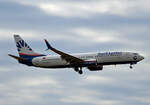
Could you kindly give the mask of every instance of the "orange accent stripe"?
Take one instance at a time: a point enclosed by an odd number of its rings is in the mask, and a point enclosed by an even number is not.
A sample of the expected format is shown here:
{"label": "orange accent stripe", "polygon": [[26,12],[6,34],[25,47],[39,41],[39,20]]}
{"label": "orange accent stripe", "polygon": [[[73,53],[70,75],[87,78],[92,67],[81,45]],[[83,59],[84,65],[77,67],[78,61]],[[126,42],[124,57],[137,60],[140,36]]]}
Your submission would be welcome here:
{"label": "orange accent stripe", "polygon": [[19,53],[19,55],[23,55],[32,56],[41,56],[43,54],[35,54],[37,53],[33,54],[29,54]]}

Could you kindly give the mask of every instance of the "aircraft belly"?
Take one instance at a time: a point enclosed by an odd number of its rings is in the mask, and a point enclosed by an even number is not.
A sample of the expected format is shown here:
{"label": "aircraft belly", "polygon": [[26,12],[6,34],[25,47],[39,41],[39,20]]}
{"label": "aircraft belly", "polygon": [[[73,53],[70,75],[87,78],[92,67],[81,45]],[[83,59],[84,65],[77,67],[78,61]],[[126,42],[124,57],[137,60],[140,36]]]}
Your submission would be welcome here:
{"label": "aircraft belly", "polygon": [[99,59],[98,57],[98,61],[97,59],[98,63],[102,63],[113,62],[121,62],[125,60],[121,57],[100,57]]}
{"label": "aircraft belly", "polygon": [[66,61],[60,60],[50,60],[47,62],[43,62],[43,66],[55,66],[66,65],[67,64]]}
{"label": "aircraft belly", "polygon": [[52,67],[63,66],[67,65],[67,62],[63,60],[59,59],[49,59],[47,60],[34,60],[33,63],[35,66],[42,67]]}
{"label": "aircraft belly", "polygon": [[137,61],[132,60],[130,57],[122,56],[116,56],[114,57],[99,57],[97,60],[98,64],[107,65],[120,64],[127,64],[132,63]]}

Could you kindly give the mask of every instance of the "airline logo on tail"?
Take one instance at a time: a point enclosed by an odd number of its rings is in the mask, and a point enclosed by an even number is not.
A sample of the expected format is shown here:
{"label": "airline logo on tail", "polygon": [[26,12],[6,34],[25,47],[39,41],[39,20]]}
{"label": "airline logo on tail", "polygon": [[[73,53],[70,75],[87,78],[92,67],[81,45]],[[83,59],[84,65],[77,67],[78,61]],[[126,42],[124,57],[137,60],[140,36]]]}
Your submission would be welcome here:
{"label": "airline logo on tail", "polygon": [[32,49],[27,45],[28,44],[23,41],[25,40],[19,40],[16,44],[16,45],[18,49],[18,51],[21,51],[21,48],[27,48],[27,50],[32,51]]}

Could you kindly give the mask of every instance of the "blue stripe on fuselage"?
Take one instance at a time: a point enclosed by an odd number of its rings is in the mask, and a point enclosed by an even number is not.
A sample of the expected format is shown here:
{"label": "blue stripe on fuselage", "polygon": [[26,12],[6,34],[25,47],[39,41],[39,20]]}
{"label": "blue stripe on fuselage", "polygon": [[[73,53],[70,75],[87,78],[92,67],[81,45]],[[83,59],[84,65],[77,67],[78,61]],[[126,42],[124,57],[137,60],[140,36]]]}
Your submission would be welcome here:
{"label": "blue stripe on fuselage", "polygon": [[36,57],[45,56],[45,55],[34,56],[24,55],[20,55],[21,58],[24,58],[28,60],[26,62],[22,61],[19,62],[21,63],[29,66],[33,66],[32,59]]}

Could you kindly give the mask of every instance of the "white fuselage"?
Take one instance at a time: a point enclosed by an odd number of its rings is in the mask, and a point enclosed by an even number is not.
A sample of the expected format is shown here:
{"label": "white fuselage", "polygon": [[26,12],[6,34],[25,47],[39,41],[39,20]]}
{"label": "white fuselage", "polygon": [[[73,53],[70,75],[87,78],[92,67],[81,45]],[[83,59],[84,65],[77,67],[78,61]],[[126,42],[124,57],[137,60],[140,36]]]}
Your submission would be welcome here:
{"label": "white fuselage", "polygon": [[[124,64],[134,64],[144,59],[143,56],[140,55],[136,53],[126,52],[108,52],[104,53],[86,53],[74,54],[70,54],[78,58],[83,59],[85,62],[96,62],[92,64],[95,64],[106,65]],[[45,56],[33,58],[32,62],[34,66],[38,67],[49,68],[56,68],[71,67],[69,63],[67,61],[62,59],[60,55],[47,55],[49,56]],[[83,67],[89,67],[87,66],[92,65],[89,63],[87,65],[83,65]]]}
{"label": "white fuselage", "polygon": [[126,64],[130,64],[130,68],[132,69],[132,65],[144,59],[145,58],[137,53],[127,52],[114,52],[96,53],[87,53],[73,54],[69,54],[59,50],[51,46],[51,45],[46,39],[44,40],[48,49],[46,49],[52,51],[57,54],[59,55],[50,55],[46,56],[46,55],[34,52],[30,46],[18,35],[14,35],[14,40],[15,38],[16,45],[19,55],[20,56],[11,55],[13,54],[7,54],[11,57],[15,59],[20,63],[28,66],[32,66],[44,68],[72,68],[81,75],[83,73],[82,69],[83,67],[87,67],[88,70],[93,71],[98,71],[103,70],[103,66],[107,65]]}

